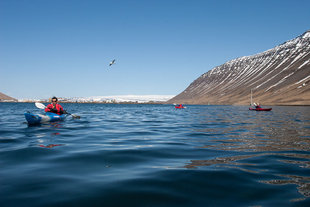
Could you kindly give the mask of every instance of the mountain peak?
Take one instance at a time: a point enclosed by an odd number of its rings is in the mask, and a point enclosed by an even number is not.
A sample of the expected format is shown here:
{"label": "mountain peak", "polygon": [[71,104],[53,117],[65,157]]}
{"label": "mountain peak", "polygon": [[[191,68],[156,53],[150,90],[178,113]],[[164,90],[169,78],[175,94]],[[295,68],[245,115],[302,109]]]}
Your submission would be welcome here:
{"label": "mountain peak", "polygon": [[257,102],[267,105],[310,105],[310,40],[310,29],[301,35],[280,45],[261,53],[254,55],[242,57],[234,59],[214,68],[201,76],[193,82],[180,94],[167,102],[169,103],[202,104],[238,104],[240,105],[249,104],[251,88],[253,91],[253,96]]}
{"label": "mountain peak", "polygon": [[310,30],[307,30],[306,32],[302,34],[302,38],[310,38]]}

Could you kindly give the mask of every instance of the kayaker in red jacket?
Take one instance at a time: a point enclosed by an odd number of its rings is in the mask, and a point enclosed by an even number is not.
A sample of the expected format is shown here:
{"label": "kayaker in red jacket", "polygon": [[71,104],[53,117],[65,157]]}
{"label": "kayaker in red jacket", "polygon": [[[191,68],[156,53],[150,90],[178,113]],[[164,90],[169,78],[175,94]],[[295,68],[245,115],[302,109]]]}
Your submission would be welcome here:
{"label": "kayaker in red jacket", "polygon": [[67,113],[59,103],[58,105],[58,99],[55,97],[52,98],[52,103],[48,105],[45,109],[45,112],[50,112],[58,114],[58,115],[65,114]]}

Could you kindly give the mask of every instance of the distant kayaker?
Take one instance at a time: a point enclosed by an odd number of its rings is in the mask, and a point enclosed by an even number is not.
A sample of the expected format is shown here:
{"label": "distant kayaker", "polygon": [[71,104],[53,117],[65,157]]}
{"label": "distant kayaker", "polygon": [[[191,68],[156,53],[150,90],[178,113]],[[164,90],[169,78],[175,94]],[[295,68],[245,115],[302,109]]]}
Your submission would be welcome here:
{"label": "distant kayaker", "polygon": [[58,105],[58,101],[57,97],[53,97],[52,99],[52,103],[48,105],[45,109],[45,112],[50,112],[55,113],[59,115],[63,114],[67,114],[67,113],[59,103]]}
{"label": "distant kayaker", "polygon": [[260,104],[258,103],[256,104],[255,102],[254,105],[256,109],[261,108]]}
{"label": "distant kayaker", "polygon": [[175,108],[178,108],[180,109],[183,108],[181,109],[186,108],[181,104],[177,104],[179,105],[175,105]]}

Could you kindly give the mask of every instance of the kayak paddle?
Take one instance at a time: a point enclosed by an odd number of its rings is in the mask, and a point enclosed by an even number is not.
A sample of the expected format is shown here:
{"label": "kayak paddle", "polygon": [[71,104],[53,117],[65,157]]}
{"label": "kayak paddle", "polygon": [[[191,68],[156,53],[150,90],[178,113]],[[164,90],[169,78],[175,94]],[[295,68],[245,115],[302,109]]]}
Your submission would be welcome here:
{"label": "kayak paddle", "polygon": [[[35,105],[36,107],[41,109],[45,109],[46,107],[44,104],[36,102]],[[72,116],[74,118],[80,119],[80,116],[66,112],[67,114]]]}

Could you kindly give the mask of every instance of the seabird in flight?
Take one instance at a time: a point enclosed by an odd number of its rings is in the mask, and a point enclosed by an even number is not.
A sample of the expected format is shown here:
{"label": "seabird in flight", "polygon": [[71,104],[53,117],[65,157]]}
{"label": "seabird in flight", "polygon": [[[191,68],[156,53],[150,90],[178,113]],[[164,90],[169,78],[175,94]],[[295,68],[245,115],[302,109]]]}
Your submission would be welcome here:
{"label": "seabird in flight", "polygon": [[115,59],[111,61],[109,65],[110,66],[114,64],[115,63]]}

